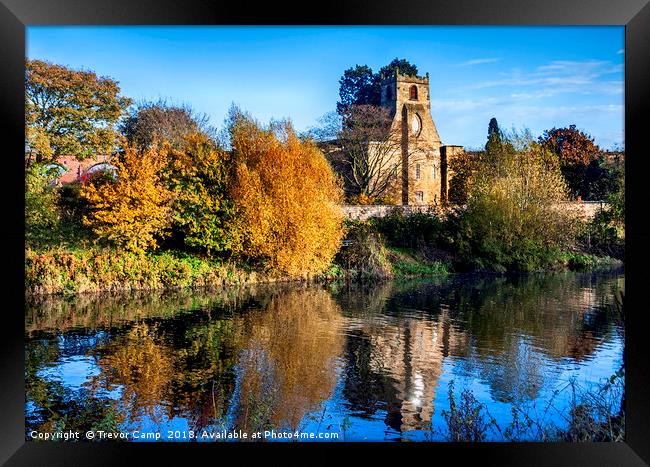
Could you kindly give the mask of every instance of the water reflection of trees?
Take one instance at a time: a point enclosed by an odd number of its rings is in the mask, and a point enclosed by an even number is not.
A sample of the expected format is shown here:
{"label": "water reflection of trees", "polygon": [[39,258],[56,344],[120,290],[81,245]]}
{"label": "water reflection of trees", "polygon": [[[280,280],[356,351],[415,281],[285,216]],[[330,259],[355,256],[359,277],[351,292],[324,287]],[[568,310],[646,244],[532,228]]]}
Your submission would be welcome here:
{"label": "water reflection of trees", "polygon": [[[259,288],[223,295],[177,293],[156,295],[129,301],[116,299],[105,302],[106,311],[102,316],[102,305],[93,299],[84,304],[58,300],[39,310],[28,310],[28,399],[38,408],[27,424],[34,426],[67,417],[77,426],[88,429],[96,420],[86,420],[81,404],[92,405],[96,413],[119,413],[119,422],[128,427],[141,426],[144,422],[163,423],[176,417],[185,418],[191,430],[220,429],[233,417],[235,426],[245,429],[262,426],[297,428],[304,415],[330,396],[336,383],[335,360],[342,348],[341,316],[339,308],[325,289],[282,287]],[[39,370],[56,364],[65,355],[87,355],[97,362],[99,375],[91,377],[82,389],[75,391],[38,374]],[[72,341],[77,332],[86,335],[87,346],[64,349],[61,342]],[[62,325],[69,330],[60,337],[50,332],[51,326]]]}
{"label": "water reflection of trees", "polygon": [[203,313],[210,316],[244,308],[259,300],[265,300],[270,288],[263,285],[237,288],[222,288],[217,290],[203,289],[199,291],[188,289],[169,291],[157,291],[122,293],[84,294],[73,297],[51,296],[32,297],[26,305],[26,332],[28,336],[42,332],[63,332],[73,328],[92,329],[108,329],[145,319],[168,319],[188,312],[192,314]]}
{"label": "water reflection of trees", "polygon": [[343,345],[341,310],[327,291],[320,289],[304,289],[291,291],[274,296],[267,308],[243,315],[242,331],[246,338],[239,360],[239,389],[238,406],[235,413],[235,427],[247,431],[259,431],[270,427],[297,430],[306,414],[318,408],[319,404],[330,397],[336,384],[336,359],[341,353]]}
{"label": "water reflection of trees", "polygon": [[[232,321],[232,314],[267,301],[265,290],[242,288],[212,292],[204,290],[199,293],[190,291],[122,295],[82,296],[73,301],[55,297],[29,304],[26,311],[27,354],[32,354],[44,346],[50,350],[45,354],[42,350],[30,360],[33,364],[26,374],[29,400],[37,407],[30,425],[76,415],[65,408],[88,401],[118,411],[122,422],[128,425],[140,424],[145,416],[157,422],[176,417],[187,418],[190,428],[197,429],[213,424],[215,417],[214,403],[211,391],[216,383],[231,394],[236,351],[236,334]],[[62,355],[89,355],[97,361],[100,374],[91,378],[82,390],[74,391],[38,375],[38,370],[55,365]],[[65,349],[78,333],[86,335],[87,347]],[[115,391],[118,401],[106,396],[107,391]],[[62,401],[54,410],[50,410],[53,401]],[[52,389],[43,398],[43,387]],[[63,333],[51,332],[61,326]],[[59,397],[54,389],[66,395]]]}
{"label": "water reflection of trees", "polygon": [[[41,432],[69,431],[84,432],[90,429],[115,431],[124,418],[117,410],[113,401],[96,399],[94,391],[84,387],[77,389],[70,388],[62,381],[56,378],[43,377],[39,372],[51,369],[51,365],[59,360],[64,352],[66,346],[54,339],[37,339],[26,346],[25,375],[25,383],[26,401],[29,405],[26,414],[26,432],[33,430]],[[82,335],[72,335],[70,340],[76,343],[76,349],[85,344],[90,339]]]}
{"label": "water reflection of trees", "polygon": [[130,415],[132,420],[139,419],[143,416],[147,416],[156,422],[160,422],[160,414],[156,414],[156,408],[161,406],[161,401],[167,400],[167,393],[174,377],[174,355],[166,346],[158,341],[159,337],[157,326],[144,323],[138,323],[132,327],[123,335],[113,340],[106,346],[99,349],[100,358],[99,363],[101,372],[98,378],[93,378],[93,386],[105,388],[110,391],[121,388],[121,403]]}
{"label": "water reflection of trees", "polygon": [[[520,277],[453,277],[435,282],[387,282],[370,287],[344,286],[332,293],[315,286],[276,286],[195,292],[153,293],[130,296],[81,297],[75,300],[49,299],[26,307],[26,398],[35,409],[28,411],[27,427],[51,428],[74,427],[80,430],[123,423],[127,426],[140,424],[147,418],[157,422],[182,417],[193,430],[233,427],[252,431],[270,427],[294,429],[335,391],[337,361],[342,362],[343,398],[351,412],[361,417],[381,418],[397,432],[426,428],[433,412],[435,395],[445,359],[451,359],[455,371],[478,377],[489,385],[492,397],[504,401],[533,399],[554,380],[547,368],[568,359],[578,363],[591,358],[604,342],[616,338],[617,322],[611,306],[617,291],[623,288],[622,275],[601,276],[558,274]],[[39,373],[64,359],[78,354],[96,362],[99,374],[78,391]]]}
{"label": "water reflection of trees", "polygon": [[564,358],[579,362],[593,356],[604,341],[611,339],[616,332],[611,313],[613,297],[611,286],[617,287],[617,279],[598,279],[599,287],[594,287],[595,279],[591,275],[554,274],[548,275],[491,278],[460,285],[446,296],[450,307],[454,310],[453,323],[471,336],[471,343],[461,353],[464,371],[475,371],[490,385],[492,396],[501,401],[526,400],[534,399],[542,388],[554,385],[557,372],[543,360],[553,361],[556,368]]}
{"label": "water reflection of trees", "polygon": [[622,278],[616,275],[602,276],[567,274],[549,274],[509,277],[493,276],[452,278],[446,282],[428,283],[381,284],[375,287],[353,287],[340,291],[337,297],[352,328],[346,343],[345,395],[351,409],[371,417],[379,410],[387,410],[385,420],[389,426],[402,431],[421,428],[432,409],[419,395],[424,387],[427,396],[433,400],[442,360],[449,356],[453,357],[455,370],[467,375],[476,375],[488,384],[495,399],[505,401],[534,399],[543,387],[554,384],[554,374],[547,363],[569,359],[578,362],[591,358],[604,342],[613,338],[617,330],[611,306],[616,293],[622,286]]}

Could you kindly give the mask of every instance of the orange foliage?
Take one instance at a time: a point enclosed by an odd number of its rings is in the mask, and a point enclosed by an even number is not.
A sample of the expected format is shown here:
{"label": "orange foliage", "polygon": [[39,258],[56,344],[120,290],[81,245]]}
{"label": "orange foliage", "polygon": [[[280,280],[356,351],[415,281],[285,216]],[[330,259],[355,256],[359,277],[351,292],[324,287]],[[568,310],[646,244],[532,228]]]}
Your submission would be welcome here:
{"label": "orange foliage", "polygon": [[236,178],[231,194],[238,211],[238,230],[242,239],[239,252],[248,257],[264,261],[272,268],[280,272],[294,276],[320,273],[328,267],[340,245],[342,234],[342,216],[339,205],[342,199],[342,190],[322,152],[311,142],[299,140],[289,123],[273,124],[265,130],[249,119],[241,116],[231,128],[231,141],[236,168]]}
{"label": "orange foliage", "polygon": [[331,397],[336,385],[336,359],[342,355],[344,342],[340,329],[343,320],[340,307],[326,290],[305,289],[282,292],[274,296],[266,309],[253,312],[245,316],[239,327],[247,338],[240,356],[239,365],[241,372],[239,392],[239,405],[235,414],[235,426],[245,431],[258,431],[270,427],[297,430],[306,414],[317,409],[321,403]]}
{"label": "orange foliage", "polygon": [[157,238],[165,235],[171,221],[171,207],[172,193],[161,181],[159,174],[166,164],[165,156],[153,149],[138,152],[132,146],[126,146],[124,152],[115,163],[118,175],[117,181],[106,181],[98,185],[92,180],[82,188],[81,194],[90,204],[90,213],[84,217],[84,223],[92,228],[96,235],[128,250],[140,252],[157,247]]}

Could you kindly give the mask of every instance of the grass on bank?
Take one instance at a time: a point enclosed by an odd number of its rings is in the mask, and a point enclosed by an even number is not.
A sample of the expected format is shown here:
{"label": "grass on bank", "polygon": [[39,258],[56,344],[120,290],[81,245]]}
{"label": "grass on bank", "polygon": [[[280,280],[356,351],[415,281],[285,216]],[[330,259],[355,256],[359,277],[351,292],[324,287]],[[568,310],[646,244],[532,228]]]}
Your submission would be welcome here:
{"label": "grass on bank", "polygon": [[[235,285],[259,281],[261,273],[241,265],[202,258],[185,253],[168,251],[156,253],[138,254],[113,249],[91,248],[78,249],[57,248],[39,251],[27,248],[25,260],[25,284],[28,294],[49,294],[53,293],[70,294],[90,292],[109,291],[149,290],[166,288]],[[264,277],[267,281],[272,278]]]}
{"label": "grass on bank", "polygon": [[415,250],[406,248],[388,247],[389,254],[388,259],[392,269],[393,277],[398,278],[419,277],[439,275],[446,275],[450,272],[451,266],[449,263],[432,260],[428,260]]}
{"label": "grass on bank", "polygon": [[[405,216],[398,213],[381,219],[346,222],[346,241],[326,270],[318,275],[299,277],[289,277],[273,271],[261,263],[213,258],[175,249],[165,249],[143,254],[133,253],[112,247],[100,247],[92,242],[88,233],[78,229],[61,230],[65,223],[43,231],[40,237],[31,236],[27,238],[25,284],[28,295],[57,294],[71,294],[93,292],[231,286],[253,283],[299,280],[318,281],[353,280],[369,281],[398,278],[429,277],[464,271],[483,271],[508,272],[502,267],[505,261],[495,262],[486,257],[466,257],[456,251],[454,222],[445,223],[437,216],[421,213]],[[593,252],[579,246],[571,250],[541,253],[535,257],[546,258],[546,266],[529,267],[525,270],[566,269],[584,271],[619,267],[624,263],[619,259],[602,255],[599,250]],[[596,237],[591,235],[592,244]]]}
{"label": "grass on bank", "polygon": [[256,268],[245,263],[206,258],[180,251],[165,251],[143,254],[138,254],[110,248],[90,247],[54,247],[43,249],[27,248],[25,256],[25,285],[28,295],[58,294],[71,295],[81,293],[106,292],[163,289],[232,286],[254,283],[300,280],[329,281],[354,279],[369,280],[417,277],[448,274],[450,266],[446,263],[426,260],[415,250],[404,248],[391,248],[365,245],[361,248],[371,253],[362,260],[347,268],[341,264],[334,263],[322,274],[312,277],[292,278]]}

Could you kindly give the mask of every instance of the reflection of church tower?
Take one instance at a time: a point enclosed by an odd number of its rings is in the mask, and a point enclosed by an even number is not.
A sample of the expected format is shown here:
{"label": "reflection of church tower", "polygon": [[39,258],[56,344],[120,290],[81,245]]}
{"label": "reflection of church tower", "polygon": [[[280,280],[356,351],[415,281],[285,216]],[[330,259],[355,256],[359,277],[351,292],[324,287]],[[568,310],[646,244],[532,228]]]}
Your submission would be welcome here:
{"label": "reflection of church tower", "polygon": [[442,145],[436,126],[431,116],[429,86],[429,74],[424,77],[400,75],[397,71],[394,75],[381,79],[381,105],[390,108],[394,116],[392,131],[401,136],[401,153],[394,157],[401,157],[402,169],[395,191],[396,198],[400,198],[403,205],[416,204],[439,204],[446,201],[448,188],[448,163],[452,156],[463,150],[460,146]]}
{"label": "reflection of church tower", "polygon": [[346,376],[344,392],[346,399],[358,410],[370,415],[376,413],[380,406],[379,401],[384,401],[386,413],[384,420],[387,426],[400,433],[416,430],[427,430],[434,412],[435,397],[445,358],[450,346],[455,347],[465,340],[465,336],[449,326],[445,309],[435,321],[415,318],[361,322],[348,334]]}
{"label": "reflection of church tower", "polygon": [[426,429],[431,420],[434,410],[434,400],[439,379],[441,375],[444,357],[444,342],[451,340],[456,342],[459,336],[454,333],[449,335],[450,329],[445,327],[446,317],[441,317],[437,322],[418,319],[410,319],[390,326],[374,336],[373,345],[381,354],[381,360],[384,366],[389,369],[394,382],[395,398],[389,406],[386,424],[401,432]]}

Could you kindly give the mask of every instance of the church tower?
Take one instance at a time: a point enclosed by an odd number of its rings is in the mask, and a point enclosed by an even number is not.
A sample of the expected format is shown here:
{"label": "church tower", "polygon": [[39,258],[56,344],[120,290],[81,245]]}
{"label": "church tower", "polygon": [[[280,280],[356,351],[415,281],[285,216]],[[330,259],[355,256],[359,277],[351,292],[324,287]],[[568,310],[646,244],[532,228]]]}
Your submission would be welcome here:
{"label": "church tower", "polygon": [[439,205],[446,202],[449,176],[448,163],[452,156],[463,149],[459,146],[448,146],[442,145],[436,126],[431,116],[429,74],[423,77],[402,75],[397,71],[391,76],[381,78],[381,105],[389,108],[393,116],[392,131],[401,136],[401,153],[395,157],[401,157],[401,171],[398,189],[402,194],[395,193],[404,205]]}

